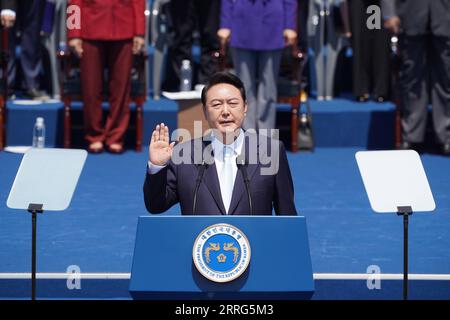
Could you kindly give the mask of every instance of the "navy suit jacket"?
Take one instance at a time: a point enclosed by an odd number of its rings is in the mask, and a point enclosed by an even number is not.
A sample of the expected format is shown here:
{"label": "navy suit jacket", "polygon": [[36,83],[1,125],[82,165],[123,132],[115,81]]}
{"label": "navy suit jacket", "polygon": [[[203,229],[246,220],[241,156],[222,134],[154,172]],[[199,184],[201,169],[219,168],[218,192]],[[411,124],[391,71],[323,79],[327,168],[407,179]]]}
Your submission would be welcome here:
{"label": "navy suit jacket", "polygon": [[[146,208],[151,213],[163,213],[179,201],[182,215],[225,215],[226,213],[222,200],[217,172],[212,153],[204,152],[208,145],[212,151],[210,139],[200,138],[175,146],[174,153],[182,155],[187,149],[193,150],[199,154],[204,155],[203,160],[210,165],[205,165],[204,173],[197,194],[196,210],[193,214],[193,206],[194,192],[201,164],[193,164],[194,156],[191,151],[191,163],[175,164],[171,159],[166,167],[157,173],[152,175],[147,173],[143,188]],[[254,215],[272,215],[272,207],[277,215],[297,215],[294,200],[294,193],[293,184],[285,149],[282,142],[263,136],[258,136],[246,132],[243,147],[247,173],[250,182],[251,198]],[[229,211],[229,215],[250,215],[250,208],[247,193],[243,177],[242,169],[238,169],[236,177]],[[270,167],[267,157],[278,157],[279,165],[277,173],[272,175],[263,175],[261,169]],[[255,148],[250,148],[251,143],[257,145],[257,161],[252,161],[252,156],[248,153]],[[272,146],[276,146],[272,155]]]}

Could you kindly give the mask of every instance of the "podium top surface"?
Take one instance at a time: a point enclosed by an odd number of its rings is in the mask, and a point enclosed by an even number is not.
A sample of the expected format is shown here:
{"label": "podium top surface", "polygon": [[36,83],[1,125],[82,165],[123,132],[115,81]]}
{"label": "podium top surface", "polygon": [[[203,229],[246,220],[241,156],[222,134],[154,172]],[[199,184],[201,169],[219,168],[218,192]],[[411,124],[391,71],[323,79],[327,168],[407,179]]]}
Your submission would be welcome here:
{"label": "podium top surface", "polygon": [[15,209],[22,209],[27,210],[30,204],[42,204],[45,211],[60,211],[64,210],[69,206],[88,153],[84,150],[68,149],[47,149],[33,148],[25,153],[17,173],[7,201],[7,207]]}
{"label": "podium top surface", "polygon": [[398,207],[407,206],[411,206],[413,212],[422,212],[433,211],[436,207],[426,174],[419,155],[416,151],[410,150],[391,150],[389,151],[360,151],[355,154],[356,159],[371,206],[374,211],[379,213],[398,212]]}

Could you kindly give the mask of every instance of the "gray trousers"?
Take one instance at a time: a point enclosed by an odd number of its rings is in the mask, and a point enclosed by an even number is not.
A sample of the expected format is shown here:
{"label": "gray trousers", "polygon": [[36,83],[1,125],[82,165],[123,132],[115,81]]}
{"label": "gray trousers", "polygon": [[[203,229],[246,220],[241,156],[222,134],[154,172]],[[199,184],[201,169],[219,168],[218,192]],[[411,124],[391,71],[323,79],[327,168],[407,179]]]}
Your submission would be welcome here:
{"label": "gray trousers", "polygon": [[334,82],[336,65],[338,54],[343,45],[341,37],[337,35],[334,26],[333,17],[330,12],[334,2],[330,1],[311,0],[309,3],[308,30],[308,42],[314,53],[314,63],[316,76],[317,90],[317,97],[333,97]]}
{"label": "gray trousers", "polygon": [[337,39],[339,45],[335,46],[334,44],[328,43],[325,44],[321,47],[316,47],[314,53],[314,59],[316,71],[317,87],[317,97],[325,97],[329,98],[334,96],[334,83],[336,66],[338,54],[341,47],[340,43],[341,43],[340,39]]}
{"label": "gray trousers", "polygon": [[277,97],[277,82],[282,52],[282,49],[278,50],[263,51],[257,50],[248,50],[237,48],[231,48],[234,67],[237,74],[243,82],[246,90],[248,108],[246,117],[244,121],[244,130],[253,129],[257,130],[262,129],[275,129]]}
{"label": "gray trousers", "polygon": [[402,63],[399,80],[402,105],[402,124],[403,140],[412,143],[420,143],[424,141],[426,129],[428,108],[431,99],[434,130],[439,143],[450,143],[450,37],[428,36],[402,36],[400,42]]}

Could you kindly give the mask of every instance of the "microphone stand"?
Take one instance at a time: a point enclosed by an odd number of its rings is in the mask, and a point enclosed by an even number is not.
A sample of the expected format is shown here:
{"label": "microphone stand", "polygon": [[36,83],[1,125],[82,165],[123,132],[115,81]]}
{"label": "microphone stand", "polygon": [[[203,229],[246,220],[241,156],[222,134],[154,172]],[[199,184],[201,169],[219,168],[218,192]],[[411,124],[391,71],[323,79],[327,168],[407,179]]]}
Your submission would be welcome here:
{"label": "microphone stand", "polygon": [[250,183],[247,172],[245,164],[245,160],[238,157],[236,160],[236,163],[237,167],[241,169],[241,170],[246,188],[249,204],[250,211],[250,215],[253,215],[253,210],[251,194]]}
{"label": "microphone stand", "polygon": [[199,169],[198,176],[197,174],[196,184],[194,192],[193,203],[193,207],[192,214],[195,215],[197,202],[197,195],[199,187],[203,177],[206,166],[204,159]]}

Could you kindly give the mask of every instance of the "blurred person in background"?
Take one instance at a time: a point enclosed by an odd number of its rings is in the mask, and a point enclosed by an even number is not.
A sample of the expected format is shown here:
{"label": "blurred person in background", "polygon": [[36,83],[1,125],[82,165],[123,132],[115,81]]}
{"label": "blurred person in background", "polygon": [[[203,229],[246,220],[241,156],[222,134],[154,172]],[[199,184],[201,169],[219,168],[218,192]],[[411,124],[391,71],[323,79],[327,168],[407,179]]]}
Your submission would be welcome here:
{"label": "blurred person in background", "polygon": [[244,83],[247,94],[248,110],[243,126],[246,130],[275,129],[277,97],[277,81],[283,47],[295,44],[297,40],[297,0],[245,0],[239,1],[223,0],[221,6],[220,28],[217,34],[223,43],[229,42],[235,71]]}
{"label": "blurred person in background", "polygon": [[367,22],[371,13],[367,13],[367,8],[374,5],[380,7],[380,0],[350,0],[349,2],[352,37],[353,61],[353,92],[357,101],[364,102],[369,100],[371,92],[376,102],[384,102],[389,95],[390,81],[390,39],[389,34],[386,29],[369,29]]}
{"label": "blurred person in background", "polygon": [[[42,25],[42,20],[45,0],[16,0],[16,11],[17,21],[10,30],[9,35],[10,58],[8,61],[8,84],[11,89],[15,88],[17,72],[16,57],[16,47],[20,45],[20,52],[19,56],[20,66],[22,70],[23,78],[20,87],[24,89],[25,97],[36,100],[46,100],[49,98],[47,94],[40,90],[40,76],[42,69],[42,55],[41,38],[40,34]],[[19,42],[17,42],[17,36],[19,36]],[[9,1],[3,1],[6,3]]]}
{"label": "blurred person in background", "polygon": [[442,154],[450,157],[450,2],[446,0],[406,0],[402,1],[382,0],[382,6],[385,26],[391,33],[399,35],[400,63],[399,85],[401,106],[402,149],[419,149],[425,140],[428,106],[431,101],[432,115],[435,135]]}
{"label": "blurred person in background", "polygon": [[[1,21],[0,26],[1,26],[0,30],[2,33],[2,39],[3,37],[3,31],[13,27],[16,21],[16,5],[17,5],[15,0],[0,0],[0,9]],[[8,58],[7,52],[9,48],[3,48],[3,39],[0,43],[0,54],[1,54],[0,58],[2,70],[2,96],[6,98],[8,96],[5,82],[3,80],[7,73],[7,66],[6,62]],[[3,114],[0,109],[0,121],[4,120]],[[6,102],[2,98],[2,103]],[[4,123],[0,123],[1,126]]]}
{"label": "blurred person in background", "polygon": [[308,30],[308,42],[314,53],[314,59],[316,72],[317,96],[317,100],[332,100],[334,93],[334,82],[337,57],[344,44],[342,39],[351,37],[348,13],[348,5],[346,0],[310,0],[309,5]]}
{"label": "blurred person in background", "polygon": [[214,55],[219,49],[219,45],[216,33],[219,27],[219,22],[220,0],[170,0],[169,4],[170,20],[173,34],[171,43],[168,52],[168,60],[166,76],[163,85],[163,89],[167,91],[179,91],[180,87],[180,71],[183,60],[189,60],[193,67],[192,48],[194,41],[194,31],[198,31],[200,50],[200,61],[198,73],[193,74],[192,84],[196,83],[203,87],[207,82],[209,77],[218,71],[218,63],[217,59]]}
{"label": "blurred person in background", "polygon": [[[83,100],[83,114],[85,130],[85,138],[88,143],[88,151],[98,153],[103,151],[105,145],[111,153],[123,153],[124,136],[130,119],[129,101],[131,82],[132,54],[137,54],[141,51],[145,43],[144,37],[145,33],[145,0],[95,0],[91,1],[77,0],[72,0],[67,4],[79,6],[81,14],[81,29],[68,29],[69,45],[80,58],[81,80]],[[102,91],[105,66],[108,71],[109,101],[110,109],[104,126],[102,122]]]}

